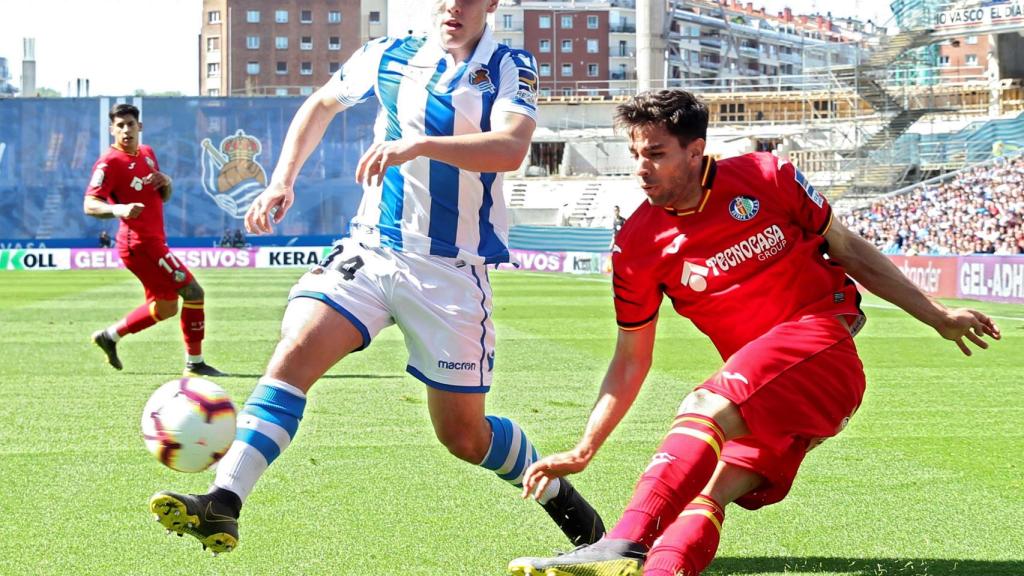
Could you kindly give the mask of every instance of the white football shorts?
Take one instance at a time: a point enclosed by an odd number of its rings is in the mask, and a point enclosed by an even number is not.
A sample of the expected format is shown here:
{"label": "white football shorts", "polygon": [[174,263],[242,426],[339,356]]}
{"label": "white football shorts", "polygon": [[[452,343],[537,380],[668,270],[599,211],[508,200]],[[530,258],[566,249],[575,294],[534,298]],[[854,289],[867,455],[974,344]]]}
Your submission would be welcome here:
{"label": "white football shorts", "polygon": [[386,247],[366,247],[350,237],[334,245],[330,254],[318,265],[302,276],[292,289],[289,298],[312,298],[322,301],[353,323],[363,336],[362,351],[383,328],[396,323],[403,332],[409,357],[406,371],[429,386],[446,391],[480,393],[489,391],[493,367],[495,338],[491,316],[492,295],[486,268],[482,265],[472,265],[458,259],[399,252]]}

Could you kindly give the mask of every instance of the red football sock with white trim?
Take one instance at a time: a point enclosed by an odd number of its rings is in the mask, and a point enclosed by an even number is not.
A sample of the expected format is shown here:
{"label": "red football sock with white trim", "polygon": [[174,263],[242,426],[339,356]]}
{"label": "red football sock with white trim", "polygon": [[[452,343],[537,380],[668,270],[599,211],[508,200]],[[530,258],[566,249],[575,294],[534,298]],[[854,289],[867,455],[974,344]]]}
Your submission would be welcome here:
{"label": "red football sock with white trim", "polygon": [[691,502],[655,543],[644,565],[644,576],[697,576],[706,569],[713,559],[718,548],[724,516],[724,510],[717,502],[705,495],[701,495]]}
{"label": "red football sock with white trim", "polygon": [[191,356],[202,356],[202,342],[204,338],[205,330],[205,322],[204,303],[202,300],[196,301],[189,301],[185,300],[182,304],[181,316],[180,321],[187,352]]}
{"label": "red football sock with white trim", "polygon": [[136,333],[152,326],[162,319],[158,317],[155,302],[147,302],[128,313],[127,315],[114,325],[114,329],[119,336]]}
{"label": "red football sock with white trim", "polygon": [[634,494],[621,519],[608,534],[609,538],[626,539],[649,546],[676,518],[686,505],[692,501],[708,483],[717,465],[725,439],[722,430],[714,420],[698,414],[682,414],[677,417],[672,427],[637,484]]}

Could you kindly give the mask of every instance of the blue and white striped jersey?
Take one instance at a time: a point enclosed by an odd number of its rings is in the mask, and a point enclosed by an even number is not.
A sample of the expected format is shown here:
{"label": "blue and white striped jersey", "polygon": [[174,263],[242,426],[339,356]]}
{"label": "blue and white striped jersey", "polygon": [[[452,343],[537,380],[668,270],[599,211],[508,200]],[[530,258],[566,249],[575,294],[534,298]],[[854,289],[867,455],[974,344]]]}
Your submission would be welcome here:
{"label": "blue and white striped jersey", "polygon": [[[435,37],[382,38],[371,42],[355,53],[329,82],[339,102],[350,107],[375,95],[381,105],[375,127],[375,141],[390,141],[413,135],[446,136],[490,131],[493,122],[508,112],[536,118],[537,71],[533,55],[496,43],[488,26],[470,59],[457,65]],[[477,173],[421,156],[402,165],[387,168],[382,187],[366,186],[357,216],[353,220],[353,235],[365,242],[379,243],[396,250],[464,259],[471,263],[496,263],[509,261],[507,219],[500,173]]]}

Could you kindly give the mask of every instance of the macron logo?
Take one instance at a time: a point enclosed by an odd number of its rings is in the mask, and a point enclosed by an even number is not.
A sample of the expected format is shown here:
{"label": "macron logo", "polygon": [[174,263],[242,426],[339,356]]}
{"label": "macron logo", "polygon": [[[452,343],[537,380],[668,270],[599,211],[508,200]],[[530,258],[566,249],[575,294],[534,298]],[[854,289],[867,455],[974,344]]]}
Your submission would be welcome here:
{"label": "macron logo", "polygon": [[438,360],[438,368],[449,370],[475,370],[477,366],[475,362],[453,362],[442,360]]}

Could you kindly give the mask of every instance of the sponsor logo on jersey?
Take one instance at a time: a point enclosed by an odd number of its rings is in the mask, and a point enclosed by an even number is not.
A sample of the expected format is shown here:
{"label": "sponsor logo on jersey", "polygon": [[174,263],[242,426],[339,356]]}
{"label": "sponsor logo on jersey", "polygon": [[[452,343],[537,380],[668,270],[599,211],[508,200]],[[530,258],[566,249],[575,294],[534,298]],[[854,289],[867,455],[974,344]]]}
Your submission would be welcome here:
{"label": "sponsor logo on jersey", "polygon": [[816,204],[819,208],[823,208],[824,199],[814,188],[800,171],[794,168],[795,174],[795,180],[799,186],[803,189],[810,200]]}
{"label": "sponsor logo on jersey", "polygon": [[456,370],[460,371],[469,370],[475,370],[478,365],[474,362],[455,362],[443,360],[438,360],[437,366],[442,369],[449,370]]}
{"label": "sponsor logo on jersey", "polygon": [[736,196],[730,203],[729,208],[730,215],[735,219],[739,221],[748,221],[755,217],[759,210],[759,200],[748,196]]}
{"label": "sponsor logo on jersey", "polygon": [[137,162],[133,161],[129,163],[128,168],[129,170],[133,170]]}
{"label": "sponsor logo on jersey", "polygon": [[497,91],[491,80],[488,69],[483,66],[472,71],[470,74],[469,84],[481,92],[486,93],[493,93]]}
{"label": "sponsor logo on jersey", "polygon": [[784,233],[778,225],[771,225],[760,232],[719,252],[706,260],[706,264],[715,277],[755,257],[760,261],[765,261],[778,254],[786,247],[787,243]]}
{"label": "sponsor logo on jersey", "polygon": [[201,142],[202,185],[204,192],[225,212],[235,219],[242,219],[253,200],[266,188],[267,178],[264,168],[257,159],[263,149],[259,140],[240,129],[233,135],[224,138],[216,148],[208,137]]}
{"label": "sponsor logo on jersey", "polygon": [[538,79],[536,73],[528,67],[518,67],[518,75],[517,90],[514,98],[534,106],[536,103],[538,88],[537,89]]}

